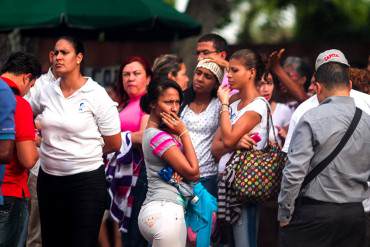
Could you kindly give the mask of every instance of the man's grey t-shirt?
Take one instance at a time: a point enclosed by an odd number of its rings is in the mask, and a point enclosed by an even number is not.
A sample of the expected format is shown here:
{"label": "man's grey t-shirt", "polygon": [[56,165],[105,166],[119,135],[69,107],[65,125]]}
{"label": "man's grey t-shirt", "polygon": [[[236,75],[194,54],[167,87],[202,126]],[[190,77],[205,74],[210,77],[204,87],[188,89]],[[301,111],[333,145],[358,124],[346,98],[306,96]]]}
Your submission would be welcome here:
{"label": "man's grey t-shirt", "polygon": [[160,178],[158,174],[160,170],[168,165],[164,159],[162,159],[162,155],[169,149],[174,146],[179,146],[180,144],[173,136],[166,132],[155,128],[149,128],[144,131],[143,135],[142,146],[146,168],[147,175],[148,181],[148,189],[144,203],[144,205],[150,202],[155,201],[163,201],[172,202],[183,206],[185,203],[178,191],[175,187],[167,183]]}

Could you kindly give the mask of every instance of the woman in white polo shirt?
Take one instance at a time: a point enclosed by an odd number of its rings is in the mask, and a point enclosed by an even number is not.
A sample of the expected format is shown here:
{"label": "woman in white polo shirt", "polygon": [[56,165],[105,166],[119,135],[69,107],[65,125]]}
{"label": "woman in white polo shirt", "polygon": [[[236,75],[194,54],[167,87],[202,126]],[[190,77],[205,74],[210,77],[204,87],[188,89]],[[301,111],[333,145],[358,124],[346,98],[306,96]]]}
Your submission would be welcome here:
{"label": "woman in white polo shirt", "polygon": [[47,85],[30,101],[35,115],[42,114],[40,121],[42,128],[42,143],[40,149],[41,167],[38,178],[38,191],[43,247],[72,246],[87,247],[96,246],[98,237],[99,228],[104,210],[106,195],[106,186],[102,156],[105,153],[119,150],[121,143],[119,115],[115,104],[103,88],[90,78],[83,77],[80,71],[80,65],[84,56],[84,49],[80,42],[71,37],[62,37],[57,40],[54,49],[53,62],[56,73],[60,74],[60,79]]}

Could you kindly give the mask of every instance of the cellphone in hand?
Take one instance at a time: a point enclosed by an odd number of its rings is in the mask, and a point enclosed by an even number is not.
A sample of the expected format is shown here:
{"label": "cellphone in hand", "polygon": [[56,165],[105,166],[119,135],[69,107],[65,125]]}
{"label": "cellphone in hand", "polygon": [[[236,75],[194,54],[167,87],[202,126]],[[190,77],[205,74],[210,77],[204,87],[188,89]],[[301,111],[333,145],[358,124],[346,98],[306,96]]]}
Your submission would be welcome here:
{"label": "cellphone in hand", "polygon": [[257,144],[260,140],[261,142],[261,138],[258,133],[254,133],[250,136]]}

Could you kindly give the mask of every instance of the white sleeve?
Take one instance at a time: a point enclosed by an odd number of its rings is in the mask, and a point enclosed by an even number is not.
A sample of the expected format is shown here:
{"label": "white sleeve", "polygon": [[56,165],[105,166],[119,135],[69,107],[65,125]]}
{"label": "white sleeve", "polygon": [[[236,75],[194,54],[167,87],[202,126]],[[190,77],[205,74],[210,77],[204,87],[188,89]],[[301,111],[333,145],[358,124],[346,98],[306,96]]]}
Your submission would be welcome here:
{"label": "white sleeve", "polygon": [[99,101],[99,105],[97,106],[96,117],[97,124],[100,132],[103,136],[111,136],[116,134],[120,132],[120,122],[119,115],[116,104],[114,101],[113,102],[107,93],[102,87],[101,89],[99,89],[96,96]]}
{"label": "white sleeve", "polygon": [[290,120],[292,116],[293,111],[288,107],[286,105],[282,105],[282,110],[280,114],[282,115],[280,116],[282,120],[282,122],[281,120],[282,126],[280,127],[284,127],[289,125],[290,121]]}
{"label": "white sleeve", "polygon": [[[41,99],[40,101],[41,93],[43,87],[39,81],[37,84],[37,80],[35,84],[30,90],[24,97],[30,104],[32,108],[33,113],[35,116],[41,113],[42,113],[41,104],[40,105]],[[46,89],[47,88],[43,89],[46,90]]]}
{"label": "white sleeve", "polygon": [[289,123],[289,127],[287,135],[285,140],[284,145],[282,149],[283,152],[288,153],[289,147],[293,132],[294,132],[297,122],[297,115],[296,113],[293,113]]}

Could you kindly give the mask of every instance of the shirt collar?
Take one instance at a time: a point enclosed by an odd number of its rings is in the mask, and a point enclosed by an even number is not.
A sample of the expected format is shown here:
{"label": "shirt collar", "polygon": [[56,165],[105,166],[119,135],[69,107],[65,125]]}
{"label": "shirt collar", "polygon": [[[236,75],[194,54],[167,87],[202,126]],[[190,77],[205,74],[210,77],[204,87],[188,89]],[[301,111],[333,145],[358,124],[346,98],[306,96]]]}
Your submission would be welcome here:
{"label": "shirt collar", "polygon": [[15,94],[19,95],[20,93],[19,88],[16,84],[15,82],[8,78],[1,76],[0,77],[1,79],[8,84],[9,87],[13,90]]}
{"label": "shirt collar", "polygon": [[88,92],[94,90],[94,81],[89,77],[84,77],[87,79],[86,83],[82,86],[80,90],[83,92]]}
{"label": "shirt collar", "polygon": [[[83,77],[87,79],[87,80],[84,85],[70,96],[71,97],[76,94],[80,92],[86,93],[94,90],[94,84],[95,82],[89,77]],[[57,92],[61,95],[63,95],[60,88],[60,82],[61,78],[57,78],[55,82],[55,83],[54,87]]]}
{"label": "shirt collar", "polygon": [[338,103],[343,104],[354,103],[354,99],[352,97],[348,96],[333,96],[329,97],[325,99],[321,102],[321,104],[332,103]]}

